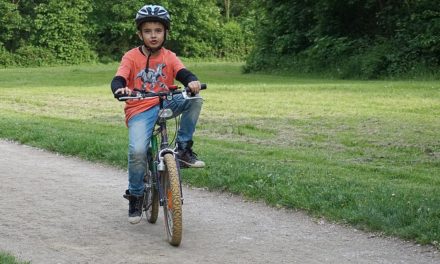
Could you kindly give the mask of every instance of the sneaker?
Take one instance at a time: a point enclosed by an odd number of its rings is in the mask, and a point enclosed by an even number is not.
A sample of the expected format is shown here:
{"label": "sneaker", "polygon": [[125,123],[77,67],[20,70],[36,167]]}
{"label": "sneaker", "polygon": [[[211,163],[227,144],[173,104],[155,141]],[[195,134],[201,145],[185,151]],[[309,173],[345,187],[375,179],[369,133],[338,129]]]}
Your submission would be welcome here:
{"label": "sneaker", "polygon": [[139,196],[131,195],[128,190],[126,190],[126,194],[122,196],[129,200],[128,220],[131,224],[136,224],[140,222],[141,220],[142,212],[143,196]]}
{"label": "sneaker", "polygon": [[181,168],[201,168],[205,167],[205,163],[197,158],[197,154],[194,152],[192,150],[193,141],[188,141],[184,147],[180,147],[185,144],[178,144],[178,151],[177,155],[179,162]]}

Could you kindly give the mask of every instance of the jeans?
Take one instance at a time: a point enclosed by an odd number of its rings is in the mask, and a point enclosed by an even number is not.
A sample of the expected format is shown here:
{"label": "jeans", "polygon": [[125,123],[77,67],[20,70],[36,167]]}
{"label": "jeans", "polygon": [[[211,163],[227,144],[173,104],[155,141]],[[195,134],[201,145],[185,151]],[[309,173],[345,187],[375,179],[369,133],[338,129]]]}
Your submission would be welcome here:
{"label": "jeans", "polygon": [[[138,196],[143,195],[144,189],[143,179],[148,165],[146,157],[151,137],[159,112],[159,107],[158,105],[134,116],[128,122],[129,141],[128,154],[128,187],[130,194]],[[192,139],[202,106],[203,101],[201,97],[194,99],[186,99],[180,94],[176,94],[171,101],[164,100],[164,108],[170,108],[173,112],[173,117],[177,116],[181,114],[181,119],[176,142],[184,144]]]}

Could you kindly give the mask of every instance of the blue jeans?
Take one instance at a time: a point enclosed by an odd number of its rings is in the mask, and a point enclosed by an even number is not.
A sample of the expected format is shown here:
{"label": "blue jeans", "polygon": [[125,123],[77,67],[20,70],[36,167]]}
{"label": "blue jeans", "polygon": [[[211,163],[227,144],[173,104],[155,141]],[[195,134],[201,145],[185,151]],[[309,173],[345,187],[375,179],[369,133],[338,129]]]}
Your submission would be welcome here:
{"label": "blue jeans", "polygon": [[[147,166],[147,161],[146,157],[151,137],[159,112],[159,107],[158,105],[134,116],[128,122],[129,139],[128,156],[128,188],[131,195],[142,196],[144,189],[143,180]],[[192,99],[187,100],[180,94],[176,94],[171,101],[164,101],[164,108],[170,108],[175,116],[181,115],[181,119],[176,142],[184,143],[192,140],[203,102],[202,98]]]}

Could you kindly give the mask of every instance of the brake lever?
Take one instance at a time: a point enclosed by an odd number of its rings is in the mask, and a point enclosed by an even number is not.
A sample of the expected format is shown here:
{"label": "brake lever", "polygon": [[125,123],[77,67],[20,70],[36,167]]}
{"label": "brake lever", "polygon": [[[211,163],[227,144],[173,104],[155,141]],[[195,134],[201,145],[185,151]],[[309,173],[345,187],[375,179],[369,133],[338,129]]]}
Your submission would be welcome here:
{"label": "brake lever", "polygon": [[182,95],[184,99],[189,99],[186,89],[185,88],[182,92]]}

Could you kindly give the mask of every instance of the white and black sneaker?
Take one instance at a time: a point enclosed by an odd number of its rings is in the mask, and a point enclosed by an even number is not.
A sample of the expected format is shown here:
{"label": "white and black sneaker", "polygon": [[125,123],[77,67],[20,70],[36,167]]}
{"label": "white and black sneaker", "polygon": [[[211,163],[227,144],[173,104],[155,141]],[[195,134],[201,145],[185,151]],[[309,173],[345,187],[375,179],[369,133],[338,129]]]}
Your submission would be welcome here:
{"label": "white and black sneaker", "polygon": [[131,195],[128,190],[126,190],[126,194],[122,196],[127,199],[128,199],[129,203],[128,217],[128,221],[132,224],[136,224],[140,222],[141,220],[142,214],[143,196],[139,196]]}
{"label": "white and black sneaker", "polygon": [[180,144],[178,144],[178,151],[177,155],[179,162],[180,167],[183,168],[201,168],[205,167],[205,163],[197,158],[197,154],[192,150],[193,141],[188,141],[190,142],[187,142],[183,148],[182,148]]}

